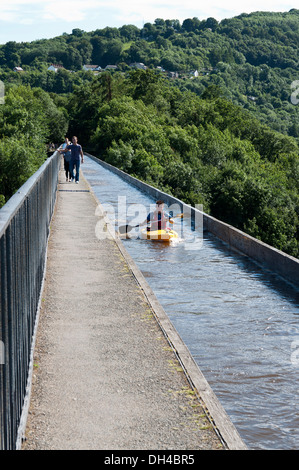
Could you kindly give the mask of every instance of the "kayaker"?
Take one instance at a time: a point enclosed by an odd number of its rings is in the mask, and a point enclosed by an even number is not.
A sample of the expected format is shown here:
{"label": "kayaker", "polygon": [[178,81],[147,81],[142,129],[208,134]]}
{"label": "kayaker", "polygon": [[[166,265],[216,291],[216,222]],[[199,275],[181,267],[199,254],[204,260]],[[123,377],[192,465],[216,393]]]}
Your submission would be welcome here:
{"label": "kayaker", "polygon": [[149,231],[164,230],[169,230],[171,229],[167,228],[167,223],[169,220],[172,224],[173,222],[171,219],[171,215],[164,211],[164,202],[163,200],[160,200],[156,201],[156,207],[154,212],[149,213],[146,220],[143,224],[145,225],[147,222],[147,230]]}

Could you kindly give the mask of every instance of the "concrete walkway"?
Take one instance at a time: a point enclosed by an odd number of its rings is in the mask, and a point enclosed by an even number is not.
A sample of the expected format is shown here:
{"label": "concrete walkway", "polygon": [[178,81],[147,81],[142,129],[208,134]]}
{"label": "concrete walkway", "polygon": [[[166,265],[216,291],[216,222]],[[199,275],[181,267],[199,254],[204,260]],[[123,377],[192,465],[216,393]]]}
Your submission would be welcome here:
{"label": "concrete walkway", "polygon": [[47,267],[35,352],[32,392],[26,432],[25,450],[102,449],[124,450],[150,449],[223,449],[221,441],[208,420],[201,406],[153,314],[148,302],[114,239],[98,240],[95,234],[95,228],[99,219],[96,214],[97,202],[82,174],[80,184],[66,183],[61,171],[58,196],[49,239]]}

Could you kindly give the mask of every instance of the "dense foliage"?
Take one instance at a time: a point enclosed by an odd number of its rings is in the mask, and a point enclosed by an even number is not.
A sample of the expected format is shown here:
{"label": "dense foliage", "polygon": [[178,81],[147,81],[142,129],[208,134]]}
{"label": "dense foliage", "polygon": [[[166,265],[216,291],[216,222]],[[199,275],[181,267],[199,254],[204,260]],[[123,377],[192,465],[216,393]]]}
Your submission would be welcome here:
{"label": "dense foliage", "polygon": [[53,137],[62,139],[67,129],[67,121],[63,112],[57,108],[53,101],[45,91],[37,88],[33,90],[29,87],[21,86],[12,86],[6,90],[5,99],[5,104],[0,106],[0,208],[17,190],[41,165],[47,157],[46,148],[46,143]]}
{"label": "dense foliage", "polygon": [[276,132],[255,118],[250,113],[208,89],[204,100],[191,92],[183,92],[151,71],[134,71],[126,78],[120,75],[107,79],[103,74],[91,84],[77,89],[68,105],[71,132],[81,135],[81,141],[108,162],[176,196],[190,204],[203,203],[205,211],[286,252],[298,257],[299,151],[296,139]]}
{"label": "dense foliage", "polygon": [[[78,29],[54,39],[19,44],[10,42],[0,48],[0,80],[19,85],[8,88],[5,106],[0,106],[0,194],[9,197],[43,159],[45,139],[61,141],[69,120],[69,136],[76,134],[86,150],[92,151],[114,165],[192,204],[202,203],[206,212],[298,258],[299,174],[299,139],[298,108],[290,100],[292,82],[298,80],[298,42],[299,10],[292,10],[288,13],[256,13],[218,22],[212,18],[202,21],[195,18],[185,20],[182,25],[176,20],[156,20],[154,24],[146,23],[141,30],[129,24],[120,28],[107,28],[88,33]],[[83,63],[93,63],[99,65],[118,64],[118,71],[114,73],[101,72],[98,76],[82,70]],[[178,79],[170,80],[166,73],[157,73],[156,66],[181,73]],[[66,67],[56,73],[47,71],[50,62],[62,63]],[[149,70],[132,70],[130,63],[140,61],[147,65]],[[20,74],[10,71],[15,65],[21,65],[26,72]],[[199,70],[198,78],[190,77],[189,70]]]}

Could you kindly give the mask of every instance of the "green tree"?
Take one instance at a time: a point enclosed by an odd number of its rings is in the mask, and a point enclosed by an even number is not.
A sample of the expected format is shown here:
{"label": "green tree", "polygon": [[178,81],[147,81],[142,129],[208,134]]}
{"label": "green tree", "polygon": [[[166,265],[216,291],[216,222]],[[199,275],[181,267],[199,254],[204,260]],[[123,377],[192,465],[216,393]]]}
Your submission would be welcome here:
{"label": "green tree", "polygon": [[28,86],[14,86],[6,88],[5,104],[0,107],[0,193],[1,204],[9,199],[26,180],[37,170],[44,161],[47,156],[46,151],[46,144],[49,138],[54,136],[54,132],[58,134],[54,137],[61,137],[63,132],[66,128],[66,123],[65,116],[56,107],[52,100],[45,92],[40,89],[33,90]]}

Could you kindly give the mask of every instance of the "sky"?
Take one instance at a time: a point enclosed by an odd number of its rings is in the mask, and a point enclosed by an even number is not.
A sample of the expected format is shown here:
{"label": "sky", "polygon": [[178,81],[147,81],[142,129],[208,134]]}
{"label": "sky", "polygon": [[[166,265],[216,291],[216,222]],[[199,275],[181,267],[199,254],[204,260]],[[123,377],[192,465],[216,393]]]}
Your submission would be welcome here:
{"label": "sky", "polygon": [[203,2],[198,0],[55,0],[0,0],[0,45],[9,41],[28,42],[45,38],[51,38],[66,33],[70,34],[74,28],[79,28],[88,32],[98,29],[102,29],[107,26],[119,28],[125,24],[132,24],[140,28],[147,22],[153,23],[157,18],[168,19],[178,19],[182,23],[184,19],[196,17],[201,20],[213,17],[218,20],[256,11],[288,11],[293,8],[299,9],[299,0],[244,0],[240,1],[232,0],[207,0]]}

